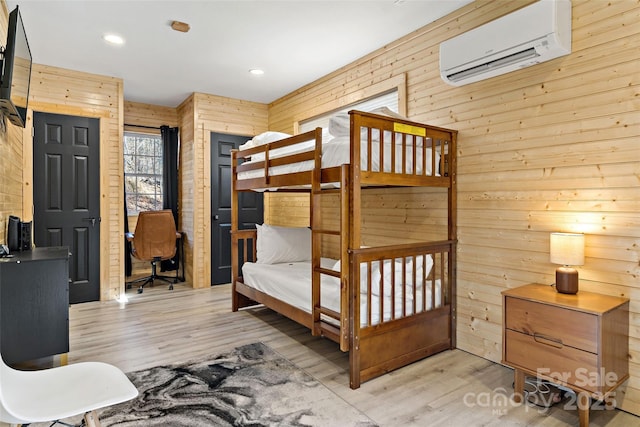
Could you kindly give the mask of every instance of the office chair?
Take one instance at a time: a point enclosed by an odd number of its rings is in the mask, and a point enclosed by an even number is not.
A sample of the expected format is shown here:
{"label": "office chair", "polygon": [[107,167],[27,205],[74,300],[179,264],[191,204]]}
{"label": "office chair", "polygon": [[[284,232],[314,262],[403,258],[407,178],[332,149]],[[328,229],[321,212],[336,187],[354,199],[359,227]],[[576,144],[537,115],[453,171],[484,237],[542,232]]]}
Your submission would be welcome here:
{"label": "office chair", "polygon": [[90,427],[101,427],[96,410],[133,399],[138,395],[137,389],[120,369],[112,365],[100,362],[85,362],[36,371],[20,371],[7,366],[2,359],[0,363],[0,421],[14,425],[26,425],[37,422],[49,422],[69,425],[58,420],[84,414],[83,425]]}
{"label": "office chair", "polygon": [[177,233],[173,214],[171,210],[161,210],[159,211],[148,211],[140,212],[138,218],[134,234],[128,232],[126,237],[128,241],[132,242],[132,248],[131,252],[134,257],[143,261],[147,261],[151,263],[152,272],[150,276],[140,278],[127,283],[127,287],[131,287],[132,284],[142,282],[137,293],[142,293],[145,285],[149,283],[153,284],[155,280],[163,280],[170,283],[169,289],[173,290],[173,284],[178,282],[178,269],[175,277],[165,276],[157,274],[157,265],[160,261],[172,259],[176,253],[176,240],[182,237]]}

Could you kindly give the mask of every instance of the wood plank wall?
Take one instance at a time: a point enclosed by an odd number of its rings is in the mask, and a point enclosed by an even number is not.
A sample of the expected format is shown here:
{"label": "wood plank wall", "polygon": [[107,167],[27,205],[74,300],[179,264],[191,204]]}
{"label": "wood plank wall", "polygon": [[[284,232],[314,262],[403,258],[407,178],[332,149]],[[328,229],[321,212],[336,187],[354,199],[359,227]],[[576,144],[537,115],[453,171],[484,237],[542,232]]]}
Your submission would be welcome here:
{"label": "wood plank wall", "polygon": [[[159,126],[166,125],[172,127],[178,126],[178,117],[176,108],[129,101],[124,100],[124,116],[125,130],[137,131],[147,133],[160,134]],[[144,127],[156,128],[158,129],[149,129]]]}
{"label": "wood plank wall", "polygon": [[266,223],[273,225],[300,227],[309,227],[309,216],[310,200],[307,193],[265,193],[265,205],[264,218]]}
{"label": "wood plank wall", "polygon": [[179,220],[181,228],[184,233],[185,275],[188,281],[193,281],[194,271],[194,251],[197,246],[194,237],[195,230],[194,225],[194,213],[196,209],[195,199],[194,201],[195,192],[193,181],[197,175],[194,172],[194,134],[196,126],[195,123],[193,96],[189,96],[177,109],[180,131],[180,142],[179,165],[180,172],[179,193],[179,201],[180,207]]}
{"label": "wood plank wall", "polygon": [[211,257],[211,221],[210,132],[252,136],[267,131],[268,106],[264,104],[212,95],[194,93],[178,107],[181,132],[180,166],[181,170],[181,228],[187,235],[185,243],[186,272],[187,278],[195,288],[207,287],[211,285],[210,261]]}
{"label": "wood plank wall", "polygon": [[[91,74],[38,64],[34,64],[32,70],[29,110],[44,112],[98,118],[100,122],[100,213],[101,217],[100,230],[100,248],[102,255],[100,269],[100,299],[106,300],[115,298],[124,291],[124,281],[123,256],[124,252],[123,177],[123,155],[122,146],[123,124],[123,81],[118,78]],[[31,132],[25,132],[24,191],[24,216],[31,215],[31,207],[33,203],[32,192],[32,143]]]}
{"label": "wood plank wall", "polygon": [[0,131],[0,171],[3,171],[0,175],[0,241],[5,245],[7,241],[7,224],[9,216],[12,215],[23,218],[23,198],[22,185],[23,177],[22,173],[23,169],[23,146],[22,142],[23,134],[22,129],[11,124],[8,120],[4,119],[0,125],[0,127],[4,126]]}
{"label": "wood plank wall", "polygon": [[[640,111],[638,64],[640,60],[640,6],[637,0],[619,0],[612,2],[573,0],[573,54],[505,75],[457,88],[446,85],[438,76],[439,43],[532,2],[528,0],[507,2],[479,0],[269,105],[269,130],[291,132],[295,121],[316,114],[318,104],[334,107],[344,99],[355,98],[368,87],[403,74],[407,77],[407,115],[416,120],[459,130],[458,210],[458,347],[499,363],[501,356],[501,290],[532,282],[553,283],[555,267],[549,261],[549,233],[557,230],[586,232],[585,265],[580,267],[581,289],[631,298],[629,359],[631,378],[616,397],[621,407],[640,416],[640,183]],[[269,209],[281,224],[301,201],[292,195],[270,197]],[[417,192],[409,196],[415,209],[401,214],[417,225],[428,213],[430,191]],[[369,230],[387,230],[391,215],[380,210],[377,221],[372,217]],[[377,202],[388,208],[398,204],[388,197]],[[300,222],[300,215],[295,213],[294,221]]]}

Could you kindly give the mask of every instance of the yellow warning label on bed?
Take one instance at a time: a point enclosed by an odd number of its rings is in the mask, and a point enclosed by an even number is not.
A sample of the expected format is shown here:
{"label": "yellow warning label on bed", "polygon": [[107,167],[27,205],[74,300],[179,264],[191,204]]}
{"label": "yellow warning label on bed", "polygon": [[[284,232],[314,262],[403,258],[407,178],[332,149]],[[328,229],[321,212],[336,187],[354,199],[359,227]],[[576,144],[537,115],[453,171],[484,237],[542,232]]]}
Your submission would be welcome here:
{"label": "yellow warning label on bed", "polygon": [[424,128],[398,123],[394,123],[394,131],[423,137],[426,136],[426,129]]}

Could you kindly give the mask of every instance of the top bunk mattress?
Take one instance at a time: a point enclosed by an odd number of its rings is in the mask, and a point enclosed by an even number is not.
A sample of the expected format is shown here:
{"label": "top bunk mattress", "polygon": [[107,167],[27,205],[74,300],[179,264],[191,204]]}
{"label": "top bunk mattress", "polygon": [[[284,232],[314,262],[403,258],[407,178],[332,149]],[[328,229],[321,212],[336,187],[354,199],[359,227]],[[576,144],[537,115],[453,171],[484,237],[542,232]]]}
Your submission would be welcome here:
{"label": "top bunk mattress", "polygon": [[[383,172],[402,172],[409,174],[432,176],[432,148],[423,149],[422,142],[418,143],[416,149],[411,145],[406,145],[404,149],[401,142],[392,143],[383,141],[382,157],[380,153],[380,141],[372,138],[371,150],[367,149],[368,141],[364,138],[361,142],[362,147],[360,167],[362,171]],[[350,163],[350,140],[348,136],[330,138],[322,144],[322,168],[325,169]],[[314,160],[309,160],[285,165],[270,167],[268,175],[279,175],[312,170],[314,166]],[[311,141],[299,145],[298,149],[294,150],[276,152],[271,158],[276,158],[312,150],[315,142]],[[264,176],[264,169],[257,169],[238,173],[238,179],[249,179]],[[251,160],[244,164],[254,164],[264,161],[264,155],[260,156],[253,156]],[[436,150],[435,157],[436,170],[440,160],[440,154]],[[392,149],[394,152],[395,161],[392,160]],[[371,163],[367,156],[371,151]],[[434,176],[440,176],[437,170]],[[430,140],[428,140],[426,145],[430,145]]]}

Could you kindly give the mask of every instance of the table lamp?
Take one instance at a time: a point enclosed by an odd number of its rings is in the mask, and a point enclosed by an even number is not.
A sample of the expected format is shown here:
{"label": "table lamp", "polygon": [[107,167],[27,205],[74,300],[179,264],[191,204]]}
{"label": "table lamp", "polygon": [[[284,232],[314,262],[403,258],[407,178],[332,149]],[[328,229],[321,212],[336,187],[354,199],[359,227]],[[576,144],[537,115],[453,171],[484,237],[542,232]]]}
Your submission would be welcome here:
{"label": "table lamp", "polygon": [[576,294],[578,291],[578,271],[571,266],[584,265],[584,235],[573,233],[551,233],[550,238],[550,263],[563,265],[556,269],[556,291],[560,293],[569,294]]}

